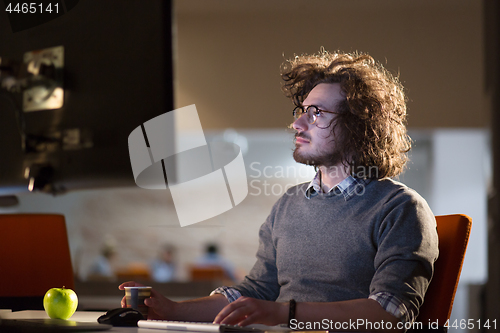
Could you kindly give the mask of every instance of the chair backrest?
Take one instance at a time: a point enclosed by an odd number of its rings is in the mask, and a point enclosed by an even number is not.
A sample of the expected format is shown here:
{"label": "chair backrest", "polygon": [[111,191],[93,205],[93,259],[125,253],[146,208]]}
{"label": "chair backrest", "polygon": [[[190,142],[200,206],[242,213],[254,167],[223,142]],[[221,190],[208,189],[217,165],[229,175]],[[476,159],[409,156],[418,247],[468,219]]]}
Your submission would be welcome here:
{"label": "chair backrest", "polygon": [[416,321],[425,324],[438,322],[438,326],[442,327],[450,317],[453,305],[454,298],[457,287],[468,242],[472,223],[471,218],[465,215],[444,215],[442,216],[436,216],[438,239],[439,237],[439,257],[435,264],[434,275],[427,291],[423,305],[421,306],[419,315]]}
{"label": "chair backrest", "polygon": [[6,214],[0,216],[0,297],[4,299],[11,298],[42,296],[52,287],[64,287],[74,289],[74,279],[65,220],[64,215],[52,214]]}

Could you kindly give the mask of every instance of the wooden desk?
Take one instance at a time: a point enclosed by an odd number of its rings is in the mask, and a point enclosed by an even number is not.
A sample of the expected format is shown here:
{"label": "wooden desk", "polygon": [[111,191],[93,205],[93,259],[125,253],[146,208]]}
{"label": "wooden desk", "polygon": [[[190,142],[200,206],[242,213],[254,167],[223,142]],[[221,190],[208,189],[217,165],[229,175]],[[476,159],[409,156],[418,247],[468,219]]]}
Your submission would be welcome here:
{"label": "wooden desk", "polygon": [[[45,311],[41,310],[32,310],[18,311],[12,312],[8,310],[0,310],[0,320],[3,319],[45,319],[49,318]],[[69,320],[81,322],[90,322],[97,323],[97,318],[105,312],[91,311],[77,311]],[[151,333],[155,332],[160,333],[163,331],[156,330],[152,330],[140,329],[136,327],[112,327],[112,328],[102,332],[114,332],[135,333],[139,332],[144,333]]]}

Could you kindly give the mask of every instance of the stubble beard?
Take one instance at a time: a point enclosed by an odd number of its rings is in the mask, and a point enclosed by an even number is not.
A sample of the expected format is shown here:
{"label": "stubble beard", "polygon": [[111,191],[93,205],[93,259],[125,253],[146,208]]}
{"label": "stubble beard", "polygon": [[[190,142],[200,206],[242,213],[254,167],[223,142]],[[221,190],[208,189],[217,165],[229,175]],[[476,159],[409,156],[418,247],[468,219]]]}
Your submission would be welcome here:
{"label": "stubble beard", "polygon": [[293,155],[294,160],[298,163],[317,167],[322,166],[329,167],[339,165],[342,163],[342,158],[340,153],[337,149],[333,148],[329,151],[323,151],[316,154],[308,154],[300,152],[300,146],[296,146],[294,150]]}

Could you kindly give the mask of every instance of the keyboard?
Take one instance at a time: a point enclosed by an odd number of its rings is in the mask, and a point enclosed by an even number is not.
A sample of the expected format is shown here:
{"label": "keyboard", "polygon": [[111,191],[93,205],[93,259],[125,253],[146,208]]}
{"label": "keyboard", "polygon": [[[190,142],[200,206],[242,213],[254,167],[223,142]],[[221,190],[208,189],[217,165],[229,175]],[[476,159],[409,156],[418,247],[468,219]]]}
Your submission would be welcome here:
{"label": "keyboard", "polygon": [[156,320],[139,320],[138,327],[143,328],[183,331],[190,332],[206,332],[219,333],[244,332],[255,333],[269,331],[290,331],[290,329],[288,328],[277,326],[254,325],[244,326],[237,326],[233,325],[217,324],[206,322],[186,322],[178,321]]}

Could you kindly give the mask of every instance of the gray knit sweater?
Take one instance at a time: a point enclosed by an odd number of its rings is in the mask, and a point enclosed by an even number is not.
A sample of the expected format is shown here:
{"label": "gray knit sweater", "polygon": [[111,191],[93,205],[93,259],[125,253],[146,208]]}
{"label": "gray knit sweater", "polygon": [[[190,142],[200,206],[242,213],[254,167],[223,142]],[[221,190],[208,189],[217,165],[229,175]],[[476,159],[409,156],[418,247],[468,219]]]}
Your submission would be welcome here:
{"label": "gray knit sweater", "polygon": [[364,180],[364,185],[348,195],[335,190],[327,194],[318,194],[308,199],[304,194],[308,184],[304,183],[291,188],[278,200],[259,232],[260,240],[256,264],[241,284],[234,286],[242,295],[266,300],[287,301],[291,299],[298,301],[325,302],[364,298],[379,292],[388,292],[398,297],[416,317],[433,272],[433,265],[438,255],[438,241],[434,216],[424,199],[403,184],[385,178],[385,180]]}

